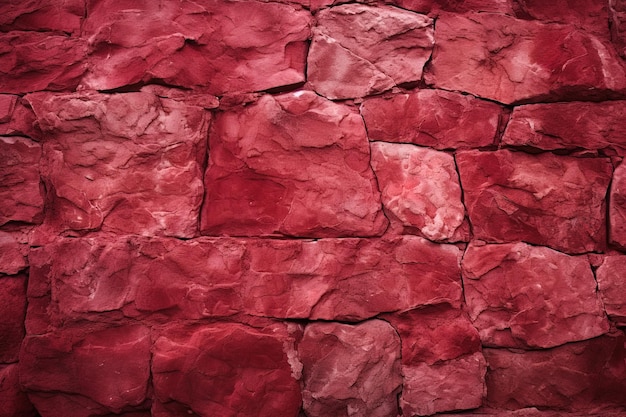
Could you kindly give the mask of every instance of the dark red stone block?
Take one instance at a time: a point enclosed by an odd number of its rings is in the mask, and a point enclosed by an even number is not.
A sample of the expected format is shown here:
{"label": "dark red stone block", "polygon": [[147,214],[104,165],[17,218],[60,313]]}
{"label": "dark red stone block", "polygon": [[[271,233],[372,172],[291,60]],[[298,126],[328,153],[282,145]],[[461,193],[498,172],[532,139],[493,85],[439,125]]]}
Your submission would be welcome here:
{"label": "dark red stone block", "polygon": [[615,169],[610,189],[609,204],[609,237],[610,243],[614,244],[623,249],[626,249],[626,163],[622,163]]}
{"label": "dark red stone block", "polygon": [[12,276],[5,276],[0,273],[0,336],[0,364],[5,363],[17,362],[21,343],[25,335],[24,323],[26,311],[26,276],[22,275]]}
{"label": "dark red stone block", "polygon": [[85,13],[85,4],[83,0],[65,0],[61,1],[49,0],[31,0],[27,1],[17,0],[4,0],[0,5],[0,31],[22,30],[37,31],[55,31],[75,34],[79,32],[81,23]]}
{"label": "dark red stone block", "polygon": [[21,389],[19,382],[19,374],[18,363],[7,365],[0,365],[0,417],[35,417],[37,414],[33,406],[30,402],[26,394]]}
{"label": "dark red stone block", "polygon": [[598,284],[598,289],[606,311],[610,319],[615,322],[618,326],[626,327],[626,256],[622,255],[611,255],[605,257],[601,264],[596,271],[596,277]]}
{"label": "dark red stone block", "polygon": [[469,151],[457,153],[457,160],[466,204],[475,238],[498,243],[520,241],[547,246],[569,253],[580,253],[590,251],[602,251],[606,244],[605,196],[612,174],[612,166],[608,158],[579,158],[549,154],[534,155],[506,150],[492,152]]}

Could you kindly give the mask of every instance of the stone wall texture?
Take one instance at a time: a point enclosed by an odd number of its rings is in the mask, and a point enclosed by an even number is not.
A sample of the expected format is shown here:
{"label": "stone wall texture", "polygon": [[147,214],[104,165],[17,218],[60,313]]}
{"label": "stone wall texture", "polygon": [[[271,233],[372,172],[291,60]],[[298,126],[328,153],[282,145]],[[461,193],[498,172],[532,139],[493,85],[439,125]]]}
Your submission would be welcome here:
{"label": "stone wall texture", "polygon": [[0,0],[0,417],[358,417],[475,416],[492,417],[626,416],[626,133],[626,0]]}

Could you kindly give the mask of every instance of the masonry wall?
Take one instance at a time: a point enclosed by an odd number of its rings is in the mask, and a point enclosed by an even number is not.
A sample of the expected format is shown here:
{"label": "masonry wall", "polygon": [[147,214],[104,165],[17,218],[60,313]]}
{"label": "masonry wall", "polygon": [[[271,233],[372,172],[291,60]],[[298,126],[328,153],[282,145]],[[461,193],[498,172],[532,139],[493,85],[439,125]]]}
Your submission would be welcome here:
{"label": "masonry wall", "polygon": [[474,415],[497,416],[626,415],[626,163],[626,4],[596,0],[399,0],[384,2],[176,0],[4,0],[0,5],[0,417],[231,417],[289,417]]}

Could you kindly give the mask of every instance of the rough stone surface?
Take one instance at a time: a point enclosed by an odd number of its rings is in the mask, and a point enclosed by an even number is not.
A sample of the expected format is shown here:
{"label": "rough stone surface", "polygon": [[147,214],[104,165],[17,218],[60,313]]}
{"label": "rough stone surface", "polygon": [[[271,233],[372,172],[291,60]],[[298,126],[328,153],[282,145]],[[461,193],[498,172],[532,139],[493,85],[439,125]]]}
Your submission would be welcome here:
{"label": "rough stone surface", "polygon": [[456,158],[459,169],[465,202],[473,228],[475,238],[497,243],[521,240],[530,243],[547,246],[570,253],[578,253],[590,251],[601,251],[605,246],[605,196],[612,173],[612,167],[608,158],[579,158],[549,154],[534,155],[506,150],[491,152],[468,151],[458,153]]}
{"label": "rough stone surface", "polygon": [[10,276],[4,276],[0,273],[0,299],[3,301],[0,304],[0,334],[0,364],[17,362],[21,343],[25,335],[24,323],[26,311],[26,278],[24,275]]}
{"label": "rough stone surface", "polygon": [[152,415],[156,417],[164,417],[188,415],[196,417],[205,416],[243,417],[248,416],[271,417],[276,416],[297,417],[302,402],[298,380],[301,366],[293,349],[293,340],[289,340],[286,334],[259,330],[241,324],[231,323],[216,324],[186,328],[174,325],[166,329],[155,341],[152,365],[153,382],[157,401],[153,404]]}
{"label": "rough stone surface", "polygon": [[85,417],[145,409],[150,371],[150,332],[145,326],[130,324],[117,327],[102,328],[78,327],[68,327],[41,335],[27,336],[24,342],[20,356],[20,384],[29,391],[29,397],[41,415],[48,417]]}
{"label": "rough stone surface", "polygon": [[37,415],[34,408],[28,399],[26,393],[22,392],[20,388],[18,374],[19,370],[17,364],[12,364],[8,365],[0,365],[0,403],[3,407],[0,407],[0,417],[34,417]]}
{"label": "rough stone surface", "polygon": [[162,99],[147,93],[133,93],[110,95],[92,93],[54,94],[40,93],[28,97],[38,117],[38,123],[47,136],[43,146],[42,175],[46,184],[49,202],[55,209],[47,212],[45,226],[54,233],[65,232],[73,234],[99,230],[122,233],[192,237],[196,234],[198,214],[203,195],[202,172],[206,149],[206,132],[209,117],[202,109],[171,100]]}
{"label": "rough stone surface", "polygon": [[306,41],[310,34],[310,13],[289,5],[272,2],[215,0],[185,1],[174,3],[167,1],[137,2],[133,0],[89,0],[83,31],[90,44],[89,71],[81,84],[87,88],[108,90],[143,82],[162,81],[172,85],[185,87],[206,86],[210,94],[221,95],[227,92],[259,91],[303,82],[306,57]]}
{"label": "rough stone surface", "polygon": [[40,137],[34,125],[35,115],[22,98],[16,95],[8,94],[0,94],[0,135],[5,136],[20,136],[29,137],[36,140]]}
{"label": "rough stone surface", "polygon": [[617,51],[622,57],[626,57],[626,2],[623,0],[609,0],[609,19],[610,23],[611,39]]}
{"label": "rough stone surface", "polygon": [[498,245],[484,245],[470,244],[464,256],[462,264],[465,299],[470,317],[480,334],[483,345],[496,347],[547,348],[595,337],[607,332],[609,327],[600,299],[596,291],[596,282],[586,257],[574,257],[543,247],[536,247],[521,243]]}
{"label": "rough stone surface", "polygon": [[383,206],[399,218],[403,225],[417,227],[426,238],[437,241],[451,239],[464,222],[465,208],[461,200],[461,190],[453,156],[427,148],[423,148],[408,144],[394,144],[374,141],[371,145],[371,162],[381,190]]}
{"label": "rough stone surface", "polygon": [[14,32],[0,33],[0,90],[4,93],[26,93],[41,90],[49,90],[58,91],[74,89],[79,83],[82,76],[85,72],[85,59],[87,52],[87,46],[83,40],[59,35],[53,35],[36,32]]}
{"label": "rough stone surface", "polygon": [[454,308],[447,304],[441,304],[390,315],[385,317],[396,329],[402,341],[402,372],[404,379],[402,395],[400,399],[403,415],[429,415],[446,411],[476,408],[481,405],[485,392],[485,378],[486,364],[481,352],[481,345],[478,333],[462,310]]}
{"label": "rough stone surface", "polygon": [[27,1],[17,0],[4,0],[0,5],[0,31],[20,30],[37,31],[48,30],[69,33],[79,33],[82,19],[85,14],[85,2],[82,0],[66,0],[62,1],[48,0],[31,0]]}
{"label": "rough stone surface", "polygon": [[[553,349],[533,351],[514,351],[503,349],[483,349],[489,366],[489,371],[487,375],[487,404],[495,408],[517,409],[527,407],[545,408],[550,407],[566,411],[571,411],[598,408],[602,406],[623,408],[626,404],[626,399],[623,394],[626,387],[626,373],[624,365],[625,350],[623,333],[606,336],[582,342],[567,344]],[[601,410],[597,415],[605,415]]]}
{"label": "rough stone surface", "polygon": [[381,6],[375,7],[357,4],[350,4],[333,7],[319,12],[316,16],[317,24],[313,31],[313,38],[308,57],[307,78],[312,88],[320,94],[330,99],[342,99],[360,97],[387,90],[396,85],[421,80],[424,65],[430,57],[433,46],[433,21],[425,16],[389,6]]}
{"label": "rough stone surface", "polygon": [[212,235],[259,235],[278,234],[309,237],[370,236],[382,234],[387,224],[380,207],[380,197],[369,162],[369,145],[362,119],[347,107],[330,102],[307,90],[273,97],[266,95],[250,106],[221,114],[216,118],[209,136],[209,163],[205,178],[207,188],[201,221],[201,233]]}
{"label": "rough stone surface", "polygon": [[526,105],[516,107],[507,126],[502,140],[504,144],[515,146],[529,146],[545,150],[570,149],[604,149],[613,151],[620,155],[626,155],[626,133],[620,128],[620,124],[626,115],[626,101],[608,101],[600,103],[586,103],[580,102]]}
{"label": "rough stone surface", "polygon": [[609,206],[609,238],[610,242],[626,250],[626,163],[623,162],[615,169],[610,189]]}
{"label": "rough stone surface", "polygon": [[0,274],[14,275],[27,267],[26,254],[29,249],[25,245],[20,243],[13,234],[1,231],[0,232]]}
{"label": "rough stone surface", "polygon": [[37,223],[41,221],[43,216],[43,192],[40,188],[40,181],[39,164],[42,152],[40,144],[28,139],[20,137],[0,137],[0,225],[10,222],[16,222]]}
{"label": "rough stone surface", "polygon": [[490,1],[478,0],[466,0],[462,1],[454,0],[385,0],[386,3],[394,4],[394,5],[421,13],[426,13],[435,16],[444,11],[459,13],[476,12],[484,12],[510,14],[514,13],[514,0],[494,0]]}
{"label": "rough stone surface", "polygon": [[[27,325],[31,333],[39,333],[50,327],[87,317],[94,321],[111,319],[122,313],[130,318],[148,318],[160,321],[174,318],[195,320],[210,317],[228,317],[240,312],[261,316],[300,319],[361,320],[386,312],[443,302],[459,306],[461,299],[460,266],[460,251],[452,245],[436,245],[417,237],[406,236],[388,241],[361,239],[325,239],[317,241],[206,239],[183,242],[172,239],[127,238],[108,242],[96,238],[68,239],[30,251],[31,270],[29,291],[30,309]],[[69,259],[61,265],[53,260],[60,258]]]}
{"label": "rough stone surface", "polygon": [[600,295],[609,318],[619,326],[626,327],[626,256],[622,255],[612,255],[606,257],[596,271],[596,278]]}
{"label": "rough stone surface", "polygon": [[366,125],[369,139],[375,141],[411,143],[441,150],[485,146],[493,145],[504,117],[502,106],[470,96],[441,90],[428,90],[424,89],[412,93],[396,94],[386,97],[374,97],[366,99],[361,106],[361,112]]}
{"label": "rough stone surface", "polygon": [[507,104],[542,100],[557,101],[579,100],[592,98],[623,97],[626,92],[626,70],[613,49],[599,39],[569,25],[548,24],[518,19],[509,16],[483,13],[473,13],[465,15],[443,14],[438,19],[432,60],[425,76],[426,81],[437,88],[462,91]]}
{"label": "rough stone surface", "polygon": [[383,320],[370,320],[357,325],[351,325],[336,323],[310,323],[305,329],[303,338],[298,347],[303,367],[303,407],[307,416],[313,417],[361,415],[375,417],[385,417],[397,414],[397,396],[401,388],[402,378],[400,374],[400,340],[392,327]]}

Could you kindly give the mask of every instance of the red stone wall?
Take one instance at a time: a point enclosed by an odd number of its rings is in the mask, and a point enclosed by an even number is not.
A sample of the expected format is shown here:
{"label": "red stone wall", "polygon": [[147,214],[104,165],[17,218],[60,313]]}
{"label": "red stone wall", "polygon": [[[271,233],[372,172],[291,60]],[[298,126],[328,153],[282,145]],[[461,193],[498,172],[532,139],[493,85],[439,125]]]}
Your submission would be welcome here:
{"label": "red stone wall", "polygon": [[327,0],[260,1],[252,0],[5,0],[0,3],[0,417],[405,417],[435,415],[528,416],[626,416],[626,403],[626,121],[626,4],[619,0],[395,0],[355,3]]}

